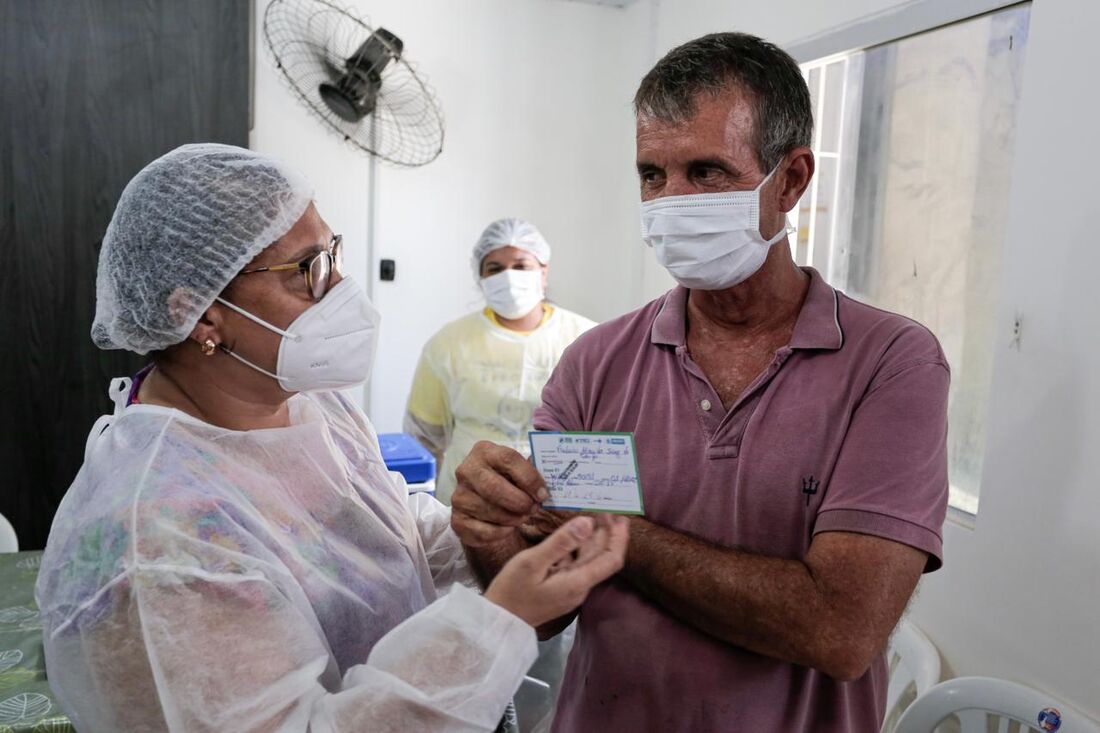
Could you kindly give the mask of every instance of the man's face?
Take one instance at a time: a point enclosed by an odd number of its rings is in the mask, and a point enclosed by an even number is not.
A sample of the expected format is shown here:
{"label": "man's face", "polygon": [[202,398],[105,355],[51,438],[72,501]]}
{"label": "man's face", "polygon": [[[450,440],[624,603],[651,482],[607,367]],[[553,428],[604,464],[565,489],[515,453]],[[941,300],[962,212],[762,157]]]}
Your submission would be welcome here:
{"label": "man's face", "polygon": [[768,172],[761,169],[752,146],[753,119],[749,98],[738,88],[734,87],[718,95],[702,94],[696,98],[696,114],[682,123],[671,123],[641,115],[637,121],[637,165],[643,201],[669,196],[749,190],[755,188]]}

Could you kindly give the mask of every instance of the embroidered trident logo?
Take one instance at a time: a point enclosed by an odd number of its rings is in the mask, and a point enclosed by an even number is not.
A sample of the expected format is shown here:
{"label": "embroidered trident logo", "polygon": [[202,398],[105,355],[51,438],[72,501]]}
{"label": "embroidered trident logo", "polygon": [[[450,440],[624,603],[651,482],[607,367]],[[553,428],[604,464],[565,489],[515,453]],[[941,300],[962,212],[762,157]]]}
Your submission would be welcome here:
{"label": "embroidered trident logo", "polygon": [[806,505],[808,508],[811,497],[817,493],[819,487],[819,483],[811,474],[811,476],[802,480],[802,485],[801,492],[806,495]]}

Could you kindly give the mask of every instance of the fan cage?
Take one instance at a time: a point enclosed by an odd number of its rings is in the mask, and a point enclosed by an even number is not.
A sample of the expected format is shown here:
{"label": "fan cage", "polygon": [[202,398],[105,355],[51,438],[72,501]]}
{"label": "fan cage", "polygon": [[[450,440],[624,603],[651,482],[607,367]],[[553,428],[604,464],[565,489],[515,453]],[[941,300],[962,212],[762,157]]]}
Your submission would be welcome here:
{"label": "fan cage", "polygon": [[299,99],[315,117],[355,148],[398,166],[415,167],[429,163],[441,154],[444,135],[442,112],[435,95],[403,55],[390,61],[381,74],[381,89],[373,112],[359,122],[348,122],[331,111],[318,92],[322,83],[335,83],[344,72],[346,62],[376,30],[368,21],[330,0],[272,0],[265,13],[264,32],[267,46],[284,78]]}

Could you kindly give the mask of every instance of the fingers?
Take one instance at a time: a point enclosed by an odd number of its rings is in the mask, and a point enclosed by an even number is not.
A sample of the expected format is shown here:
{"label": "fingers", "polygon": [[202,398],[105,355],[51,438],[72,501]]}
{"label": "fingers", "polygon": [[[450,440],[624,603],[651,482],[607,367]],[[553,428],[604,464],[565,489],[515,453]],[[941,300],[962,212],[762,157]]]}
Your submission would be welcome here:
{"label": "fingers", "polygon": [[588,562],[607,549],[609,539],[610,535],[609,524],[605,516],[598,516],[596,519],[596,527],[591,537],[581,545],[576,554],[575,564],[583,564]]}
{"label": "fingers", "polygon": [[459,515],[465,515],[480,521],[510,527],[518,527],[529,521],[530,515],[523,513],[514,513],[488,501],[480,495],[471,491],[455,492],[452,498],[452,517]]}
{"label": "fingers", "polygon": [[[550,521],[554,521],[559,525],[564,523],[573,517],[582,516],[581,511],[555,509],[549,510],[544,510],[540,508],[537,514],[548,517]],[[593,517],[602,517],[609,515],[594,514]]]}
{"label": "fingers", "polygon": [[469,455],[456,471],[458,486],[457,494],[470,492],[482,497],[487,503],[513,515],[525,516],[535,508],[538,503],[548,497],[542,478],[530,463],[514,450],[483,441],[476,444]]}
{"label": "fingers", "polygon": [[627,546],[628,524],[625,518],[613,516],[580,516],[572,519],[543,541],[541,545],[524,550],[510,559],[485,592],[486,598],[508,610],[536,627],[573,610],[583,603],[593,587],[610,577],[622,567]]}
{"label": "fingers", "polygon": [[454,530],[461,540],[463,544],[472,547],[480,547],[492,545],[505,540],[516,531],[513,527],[499,525],[479,520],[469,516],[453,513],[451,523]]}
{"label": "fingers", "polygon": [[521,516],[526,516],[534,506],[534,502],[528,494],[516,487],[505,477],[488,464],[474,461],[469,458],[456,471],[458,487],[455,494],[468,492],[476,495],[504,511]]}
{"label": "fingers", "polygon": [[557,570],[566,566],[572,561],[572,553],[591,537],[595,529],[595,523],[590,517],[580,517],[572,520],[561,527],[540,544],[524,552],[532,570],[541,575],[547,574],[552,566]]}
{"label": "fingers", "polygon": [[610,534],[607,551],[617,562],[617,566],[613,572],[618,572],[624,565],[629,545],[630,521],[628,517],[620,516],[614,516],[609,530]]}
{"label": "fingers", "polygon": [[623,566],[629,538],[629,520],[624,517],[608,515],[602,531],[593,531],[592,547],[583,547],[576,561],[568,567],[564,568],[563,573],[569,575],[571,579],[590,588],[617,573]]}
{"label": "fingers", "polygon": [[550,532],[545,531],[539,525],[530,523],[524,523],[519,528],[520,536],[530,545],[534,545],[539,544],[549,536]]}
{"label": "fingers", "polygon": [[527,521],[527,523],[540,530],[547,536],[551,534],[571,517],[562,518],[553,513],[545,511],[540,507],[536,507]]}
{"label": "fingers", "polygon": [[492,456],[492,462],[499,472],[510,480],[513,485],[526,493],[536,504],[546,501],[549,497],[544,479],[531,462],[515,450],[490,443],[485,444],[495,449],[488,454]]}

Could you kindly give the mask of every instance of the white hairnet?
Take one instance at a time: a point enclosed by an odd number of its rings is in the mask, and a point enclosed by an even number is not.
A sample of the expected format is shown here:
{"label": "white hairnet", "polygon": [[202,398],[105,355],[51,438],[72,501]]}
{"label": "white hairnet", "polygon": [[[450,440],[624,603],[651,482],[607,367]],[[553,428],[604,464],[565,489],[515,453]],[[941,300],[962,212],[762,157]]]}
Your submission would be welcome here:
{"label": "white hairnet", "polygon": [[103,349],[125,349],[143,354],[182,342],[215,298],[251,259],[286,233],[302,215],[313,198],[312,187],[302,175],[277,160],[246,149],[220,144],[195,144],[181,146],[150,163],[131,180],[123,192],[103,240],[97,272],[97,303],[91,338]]}
{"label": "white hairnet", "polygon": [[504,218],[492,222],[483,232],[474,248],[471,263],[476,279],[480,279],[481,263],[488,254],[503,247],[512,246],[530,252],[543,265],[549,264],[551,254],[550,246],[536,227],[531,223],[519,218]]}

